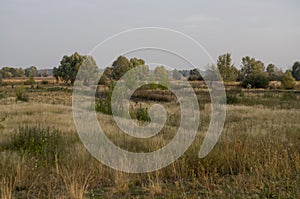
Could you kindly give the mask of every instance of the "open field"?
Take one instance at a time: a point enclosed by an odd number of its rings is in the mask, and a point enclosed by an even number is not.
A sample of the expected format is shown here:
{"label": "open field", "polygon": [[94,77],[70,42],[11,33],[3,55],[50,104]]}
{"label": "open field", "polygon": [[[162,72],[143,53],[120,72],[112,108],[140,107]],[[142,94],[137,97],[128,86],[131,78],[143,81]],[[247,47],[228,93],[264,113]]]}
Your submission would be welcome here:
{"label": "open field", "polygon": [[[98,162],[87,152],[77,135],[73,119],[71,103],[72,88],[51,83],[46,85],[37,84],[25,86],[25,94],[29,97],[27,102],[16,101],[16,90],[21,85],[15,85],[12,89],[10,85],[0,87],[0,188],[1,198],[298,198],[300,193],[300,97],[298,93],[293,91],[287,92],[256,91],[237,89],[228,90],[228,102],[226,122],[220,140],[210,154],[203,159],[198,159],[198,153],[210,120],[210,101],[207,92],[202,88],[195,89],[200,102],[201,125],[198,130],[197,138],[183,156],[167,167],[158,171],[144,174],[132,174],[116,171]],[[169,113],[169,117],[165,126],[161,132],[153,138],[141,140],[126,136],[115,125],[112,116],[98,113],[98,119],[107,136],[118,146],[129,151],[142,152],[153,151],[169,143],[177,129],[180,116],[176,102],[159,102],[165,106]],[[143,107],[155,102],[142,100]]]}

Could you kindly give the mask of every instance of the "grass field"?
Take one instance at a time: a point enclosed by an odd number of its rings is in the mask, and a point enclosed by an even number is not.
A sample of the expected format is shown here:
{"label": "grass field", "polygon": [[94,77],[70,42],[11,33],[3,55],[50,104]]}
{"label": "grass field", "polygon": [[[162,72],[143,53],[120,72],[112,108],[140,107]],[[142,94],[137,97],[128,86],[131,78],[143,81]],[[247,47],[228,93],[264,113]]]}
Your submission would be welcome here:
{"label": "grass field", "polygon": [[[28,98],[28,102],[16,101],[16,91],[21,85],[12,86],[8,85],[0,87],[0,191],[2,199],[11,198],[300,198],[300,96],[295,92],[286,92],[252,91],[236,89],[227,92],[228,96],[227,117],[221,137],[214,149],[208,156],[202,159],[198,159],[198,153],[210,120],[210,101],[206,90],[197,87],[196,91],[201,107],[201,123],[198,134],[192,145],[183,156],[167,167],[154,172],[142,174],[132,174],[116,171],[100,163],[87,152],[77,135],[74,123],[71,104],[72,88],[50,83],[45,85],[39,84],[25,86],[25,93]],[[112,116],[98,113],[99,122],[107,135],[116,145],[126,150],[140,152],[153,151],[167,144],[173,137],[178,125],[179,112],[175,102],[166,101],[159,103],[165,106],[169,114],[168,121],[160,133],[153,138],[141,140],[126,136],[115,125]],[[150,105],[153,101],[142,101],[143,106]]]}

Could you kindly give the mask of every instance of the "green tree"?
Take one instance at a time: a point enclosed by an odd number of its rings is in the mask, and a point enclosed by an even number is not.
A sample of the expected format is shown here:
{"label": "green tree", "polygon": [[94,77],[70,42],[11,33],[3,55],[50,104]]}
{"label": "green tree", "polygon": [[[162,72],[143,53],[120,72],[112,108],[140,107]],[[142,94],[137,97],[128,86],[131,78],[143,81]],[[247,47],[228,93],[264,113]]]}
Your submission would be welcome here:
{"label": "green tree", "polygon": [[28,77],[31,75],[33,75],[33,77],[37,77],[38,72],[37,67],[33,66],[30,67],[25,69],[25,76]]}
{"label": "green tree", "polygon": [[203,78],[200,73],[199,70],[200,69],[195,69],[197,68],[190,70],[189,72],[189,76],[188,80],[191,81],[202,81],[203,79]]}
{"label": "green tree", "polygon": [[181,80],[182,76],[180,72],[177,71],[179,70],[174,69],[172,73],[174,79],[177,80]]}
{"label": "green tree", "polygon": [[124,74],[132,68],[133,68],[133,65],[127,58],[123,56],[119,56],[116,61],[114,61],[112,65],[113,73],[113,77],[115,80],[119,80]]}
{"label": "green tree", "polygon": [[157,66],[154,71],[154,73],[156,77],[156,78],[159,82],[161,85],[165,86],[169,86],[168,72],[165,68],[164,66]]}
{"label": "green tree", "polygon": [[98,78],[99,70],[97,65],[96,62],[93,57],[87,56],[83,56],[84,60],[80,66],[81,69],[79,74],[78,75],[77,79],[81,80],[85,83],[87,83],[92,80],[92,81],[97,79]]}
{"label": "green tree", "polygon": [[35,83],[34,74],[34,70],[31,70],[29,75],[29,79],[28,80],[29,84],[33,85]]}
{"label": "green tree", "polygon": [[60,79],[64,81],[65,83],[69,83],[73,84],[76,79],[76,76],[81,65],[84,64],[84,66],[82,72],[78,78],[84,81],[88,81],[90,76],[88,75],[93,73],[98,74],[95,72],[99,69],[96,65],[96,63],[92,57],[80,55],[80,54],[76,52],[70,56],[65,55],[62,59],[58,68],[55,67],[53,70],[54,75],[57,80]]}
{"label": "green tree", "polygon": [[292,75],[292,72],[289,70],[287,70],[283,76],[281,83],[283,88],[286,89],[293,89],[295,86],[295,80]]}
{"label": "green tree", "polygon": [[270,81],[277,81],[281,80],[281,79],[283,75],[282,71],[279,69],[273,64],[269,64],[266,69],[267,74]]}
{"label": "green tree", "polygon": [[294,78],[298,81],[300,81],[300,62],[295,62],[292,67],[292,74]]}
{"label": "green tree", "polygon": [[250,58],[249,56],[245,56],[247,57],[242,58],[241,78],[242,82],[241,85],[246,88],[250,87],[253,88],[267,88],[267,87],[269,84],[269,80],[267,75],[264,71],[264,63],[258,60],[255,60],[255,58]]}
{"label": "green tree", "polygon": [[231,54],[229,53],[225,53],[227,54],[220,55],[217,61],[217,65],[219,72],[221,75],[223,79],[223,81],[236,81],[238,77],[238,70],[232,63]]}

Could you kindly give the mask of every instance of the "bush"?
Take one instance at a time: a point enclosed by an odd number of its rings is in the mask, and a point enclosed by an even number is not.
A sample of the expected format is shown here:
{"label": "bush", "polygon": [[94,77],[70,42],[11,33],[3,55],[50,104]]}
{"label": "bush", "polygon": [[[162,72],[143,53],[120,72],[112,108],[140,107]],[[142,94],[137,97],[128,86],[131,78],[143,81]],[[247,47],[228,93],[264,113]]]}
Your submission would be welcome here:
{"label": "bush", "polygon": [[201,79],[201,77],[196,75],[192,75],[188,77],[188,81],[200,81]]}
{"label": "bush", "polygon": [[45,161],[49,163],[54,163],[55,159],[58,158],[60,153],[61,153],[64,146],[63,139],[60,132],[56,130],[50,130],[50,128],[44,129],[38,126],[36,127],[30,127],[26,126],[24,127],[20,127],[13,137],[11,142],[8,147],[8,149],[17,151],[23,155],[27,154],[31,155],[35,157],[40,161]]}
{"label": "bush", "polygon": [[237,104],[239,101],[236,95],[227,95],[226,98],[227,104]]}
{"label": "bush", "polygon": [[151,119],[148,113],[148,109],[146,108],[139,108],[136,112],[136,116],[137,120],[141,121],[150,122],[151,120]]}
{"label": "bush", "polygon": [[24,85],[21,85],[20,87],[16,89],[16,101],[29,101],[28,97],[25,92]]}
{"label": "bush", "polygon": [[1,99],[5,98],[4,94],[0,93],[0,99]]}
{"label": "bush", "polygon": [[249,88],[249,85],[251,85],[251,88],[267,88],[269,84],[269,79],[263,74],[259,74],[255,75],[250,75],[244,78],[244,79],[241,84],[244,88]]}
{"label": "bush", "polygon": [[95,110],[102,113],[111,115],[112,114],[111,101],[110,99],[106,98],[101,98],[96,102],[95,106]]}
{"label": "bush", "polygon": [[291,71],[288,70],[284,75],[281,82],[282,83],[282,87],[285,89],[294,89],[295,87],[295,80],[292,75]]}
{"label": "bush", "polygon": [[46,85],[49,84],[49,81],[45,80],[42,80],[41,83],[42,85]]}

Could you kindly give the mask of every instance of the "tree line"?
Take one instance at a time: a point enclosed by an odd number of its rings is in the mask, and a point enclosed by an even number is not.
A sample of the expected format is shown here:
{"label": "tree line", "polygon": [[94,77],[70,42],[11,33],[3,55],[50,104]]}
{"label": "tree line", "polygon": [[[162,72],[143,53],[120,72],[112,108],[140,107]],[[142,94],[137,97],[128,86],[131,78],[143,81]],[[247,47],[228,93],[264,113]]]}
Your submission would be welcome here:
{"label": "tree line", "polygon": [[[174,79],[179,80],[183,77],[185,77],[190,81],[199,81],[203,80],[202,74],[204,74],[206,79],[214,80],[212,71],[217,68],[224,82],[239,82],[245,88],[267,88],[270,81],[281,81],[283,88],[288,89],[294,88],[295,82],[300,80],[300,62],[295,62],[292,67],[284,72],[273,64],[268,64],[266,67],[263,62],[252,57],[246,56],[242,58],[240,69],[237,68],[232,62],[231,53],[227,53],[219,56],[217,61],[216,66],[212,65],[209,70],[203,71],[199,71],[198,69],[184,70],[173,70],[171,73]],[[77,77],[84,80],[85,83],[89,81],[88,75],[92,75],[93,76],[98,74],[99,70],[95,60],[91,56],[81,55],[76,52],[69,56],[65,55],[60,62],[59,66],[53,68],[53,75],[57,81],[63,81],[68,84],[73,84],[80,67],[84,62],[87,62],[85,69],[86,70],[81,73],[82,77]],[[139,75],[147,74],[149,69],[144,60],[136,58],[131,58],[129,61],[125,56],[120,56],[113,62],[111,67],[107,67],[103,72],[98,84],[108,84],[112,81],[117,81],[128,71],[137,66],[142,66]],[[38,71],[36,67],[34,66],[25,69],[9,67],[5,67],[0,70],[0,78],[24,77],[49,76],[49,70],[44,70]],[[165,81],[170,73],[166,70],[164,66],[158,66],[153,72],[163,81]]]}

